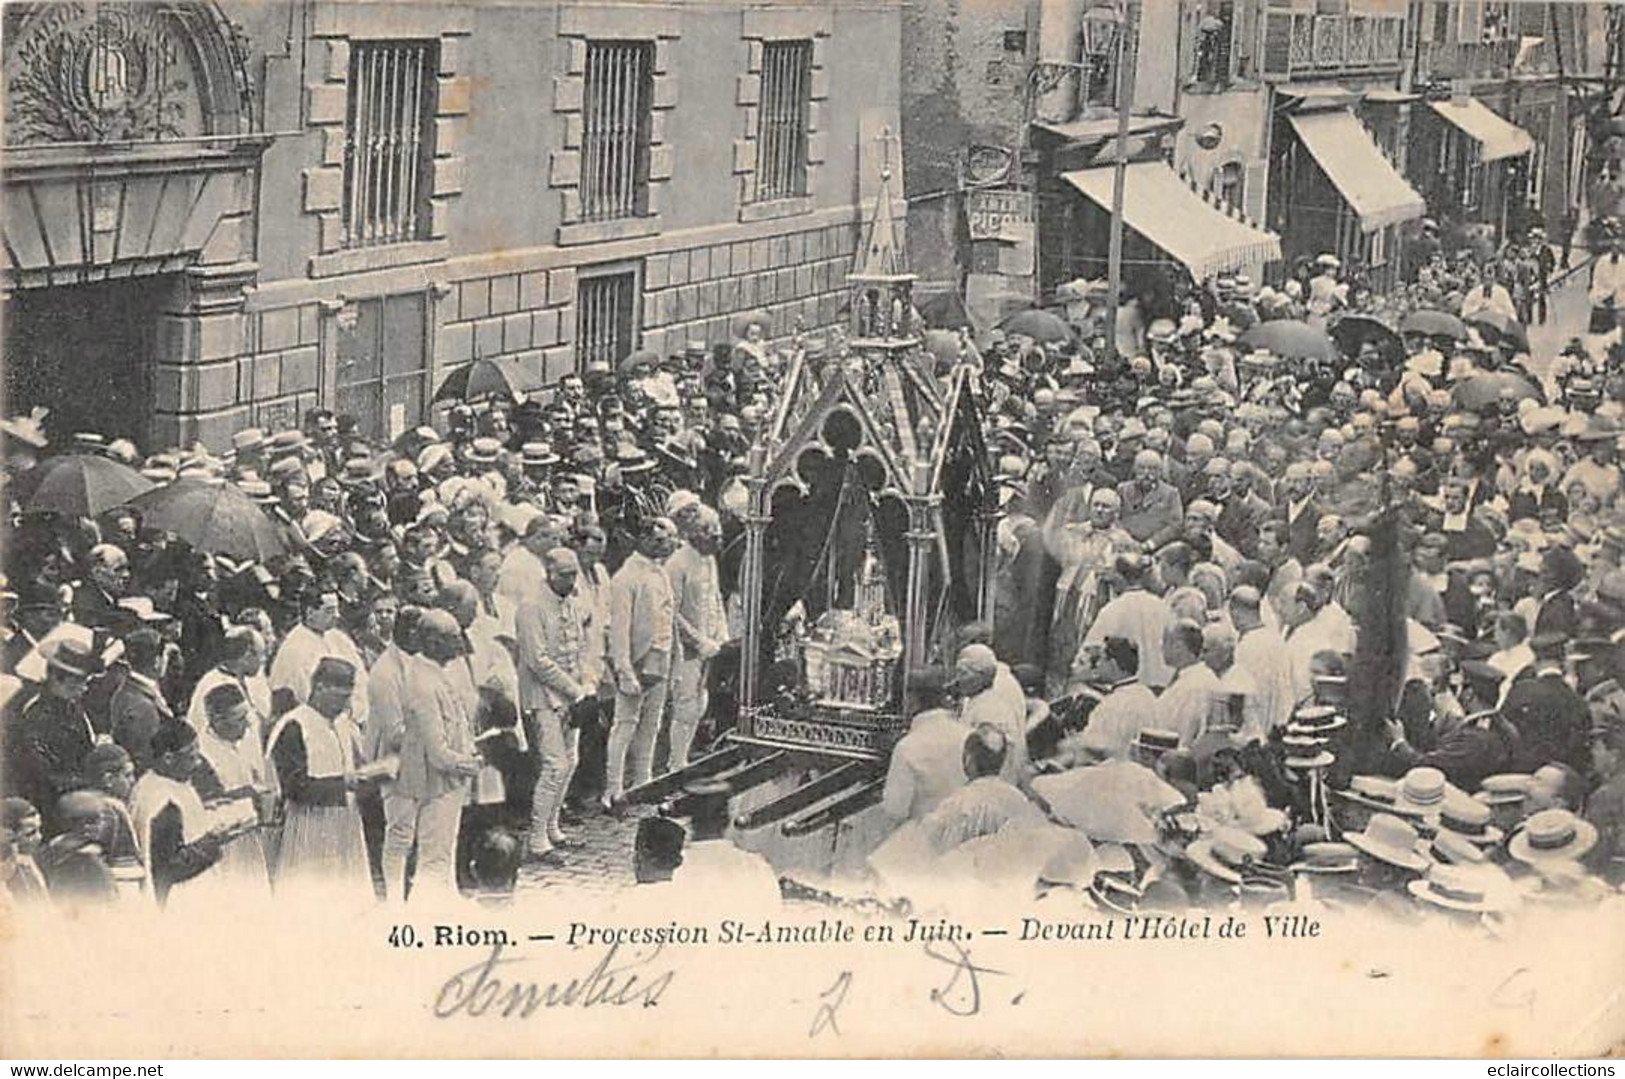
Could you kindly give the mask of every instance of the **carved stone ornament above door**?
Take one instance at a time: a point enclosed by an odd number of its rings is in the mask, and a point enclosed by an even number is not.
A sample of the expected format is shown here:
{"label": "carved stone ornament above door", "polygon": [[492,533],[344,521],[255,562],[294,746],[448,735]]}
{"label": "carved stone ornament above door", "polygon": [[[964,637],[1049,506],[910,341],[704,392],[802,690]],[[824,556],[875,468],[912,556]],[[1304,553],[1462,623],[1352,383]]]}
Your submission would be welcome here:
{"label": "carved stone ornament above door", "polygon": [[251,91],[239,36],[213,5],[67,0],[35,6],[17,5],[6,13],[5,145],[14,148],[66,143],[141,143],[247,132]]}

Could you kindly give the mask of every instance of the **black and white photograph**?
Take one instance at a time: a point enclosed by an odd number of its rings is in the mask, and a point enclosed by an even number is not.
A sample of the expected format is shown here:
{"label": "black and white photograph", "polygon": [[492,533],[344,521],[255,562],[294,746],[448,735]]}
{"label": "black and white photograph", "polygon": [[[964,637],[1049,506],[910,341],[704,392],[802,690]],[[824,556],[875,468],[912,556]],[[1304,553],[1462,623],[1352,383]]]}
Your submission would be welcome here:
{"label": "black and white photograph", "polygon": [[[1536,0],[6,0],[0,164],[0,797],[0,1038],[20,1057],[695,1055],[1602,1056],[1625,1036],[1625,6]],[[1153,1029],[1135,993],[1194,1018]],[[1093,1025],[1056,1023],[1083,1000]]]}

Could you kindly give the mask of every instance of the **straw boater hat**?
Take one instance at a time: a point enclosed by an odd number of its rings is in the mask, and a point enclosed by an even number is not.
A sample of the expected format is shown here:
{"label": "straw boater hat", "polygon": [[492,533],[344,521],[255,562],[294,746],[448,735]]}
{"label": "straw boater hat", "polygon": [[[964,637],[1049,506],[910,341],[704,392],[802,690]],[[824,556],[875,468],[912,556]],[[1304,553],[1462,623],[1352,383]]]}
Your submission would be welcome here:
{"label": "straw boater hat", "polygon": [[286,430],[277,432],[268,439],[265,446],[268,455],[275,457],[285,454],[300,452],[309,446],[309,438],[299,430]]}
{"label": "straw boater hat", "polygon": [[1381,776],[1357,775],[1352,777],[1348,788],[1333,792],[1349,801],[1374,809],[1393,813],[1398,795],[1398,781]]}
{"label": "straw boater hat", "polygon": [[614,462],[619,468],[622,475],[637,474],[657,467],[655,461],[635,442],[628,439],[619,442],[614,451]]}
{"label": "straw boater hat", "polygon": [[266,439],[265,432],[259,428],[245,428],[233,433],[231,440],[233,452],[238,455],[256,452],[264,447]]}
{"label": "straw boater hat", "polygon": [[1431,861],[1459,865],[1476,865],[1485,863],[1488,856],[1467,838],[1442,829],[1431,837],[1419,839],[1416,850]]}
{"label": "straw boater hat", "polygon": [[1534,776],[1524,773],[1501,773],[1486,777],[1480,782],[1479,789],[1473,797],[1484,804],[1492,806],[1525,802],[1534,785]]}
{"label": "straw boater hat", "polygon": [[1285,767],[1299,771],[1313,771],[1330,767],[1337,760],[1335,755],[1331,750],[1306,747],[1289,747],[1283,761]]}
{"label": "straw boater hat", "polygon": [[473,439],[470,443],[464,455],[468,462],[476,464],[495,464],[502,450],[502,445],[500,441],[487,435]]}
{"label": "straw boater hat", "polygon": [[1305,705],[1295,710],[1288,725],[1289,729],[1296,728],[1304,735],[1324,737],[1347,725],[1347,720],[1336,707],[1325,705]]}
{"label": "straw boater hat", "polygon": [[1300,860],[1289,868],[1294,872],[1317,874],[1344,874],[1357,872],[1359,865],[1359,850],[1350,844],[1338,842],[1313,842],[1303,845]]}
{"label": "straw boater hat", "polygon": [[1566,809],[1546,809],[1531,815],[1522,828],[1513,835],[1508,846],[1509,853],[1520,861],[1537,866],[1555,862],[1575,861],[1589,852],[1598,840],[1598,828]]}
{"label": "straw boater hat", "polygon": [[275,504],[278,500],[270,484],[258,479],[245,479],[238,482],[238,488],[254,502],[263,506]]}
{"label": "straw boater hat", "polygon": [[358,486],[381,481],[383,477],[382,467],[374,462],[371,458],[358,456],[344,461],[337,479],[339,483],[345,486]]}
{"label": "straw boater hat", "polygon": [[1160,754],[1177,750],[1180,744],[1180,738],[1177,732],[1162,729],[1144,728],[1134,738],[1134,748],[1153,754]]}
{"label": "straw boater hat", "polygon": [[1492,824],[1492,811],[1485,803],[1453,789],[1447,795],[1439,820],[1440,834],[1453,834],[1475,845],[1497,846],[1504,837],[1503,831]]}
{"label": "straw boater hat", "polygon": [[521,465],[526,468],[545,468],[558,463],[560,458],[554,451],[550,442],[546,441],[534,441],[524,443],[521,448]]}
{"label": "straw boater hat", "polygon": [[1233,884],[1241,884],[1245,873],[1267,853],[1267,845],[1260,839],[1241,829],[1221,827],[1197,839],[1187,847],[1186,854],[1200,869],[1217,878]]}
{"label": "straw boater hat", "polygon": [[55,642],[48,648],[42,649],[48,667],[88,678],[95,674],[98,668],[98,661],[92,649],[89,645],[70,638],[63,638]]}
{"label": "straw boater hat", "polygon": [[1461,792],[1448,783],[1443,772],[1434,768],[1421,767],[1410,769],[1400,781],[1394,809],[1400,813],[1424,819],[1435,825],[1443,809],[1447,796],[1453,792],[1465,797],[1465,792]]}
{"label": "straw boater hat", "polygon": [[1416,851],[1416,846],[1420,837],[1415,829],[1405,820],[1388,813],[1379,813],[1372,816],[1361,833],[1345,833],[1345,840],[1369,856],[1390,865],[1419,872],[1425,871],[1429,863],[1426,857]]}
{"label": "straw boater hat", "polygon": [[1431,866],[1425,878],[1408,882],[1407,887],[1411,894],[1424,902],[1454,911],[1484,913],[1505,909],[1516,901],[1508,884],[1497,878],[1499,871],[1488,867],[1466,867],[1440,863]]}

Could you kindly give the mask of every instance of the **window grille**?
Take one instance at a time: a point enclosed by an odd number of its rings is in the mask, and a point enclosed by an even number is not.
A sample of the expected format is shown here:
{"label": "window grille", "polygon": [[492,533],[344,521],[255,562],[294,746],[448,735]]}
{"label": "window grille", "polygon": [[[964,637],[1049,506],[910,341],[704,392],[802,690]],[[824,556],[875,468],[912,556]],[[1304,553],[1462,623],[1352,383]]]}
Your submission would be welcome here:
{"label": "window grille", "polygon": [[763,50],[758,142],[757,199],[768,200],[806,195],[807,183],[807,140],[811,77],[811,43],[806,41],[765,43]]}
{"label": "window grille", "polygon": [[580,185],[581,217],[587,221],[643,216],[648,210],[649,129],[652,92],[653,43],[646,42],[597,42],[589,42],[585,76],[584,127]]}
{"label": "window grille", "polygon": [[352,44],[345,148],[342,235],[346,247],[375,246],[425,238],[429,226],[437,56],[437,43],[424,41],[359,42]]}
{"label": "window grille", "polygon": [[577,361],[581,368],[596,362],[607,363],[613,371],[632,352],[636,345],[639,300],[636,271],[627,271],[584,274],[578,278],[577,314]]}

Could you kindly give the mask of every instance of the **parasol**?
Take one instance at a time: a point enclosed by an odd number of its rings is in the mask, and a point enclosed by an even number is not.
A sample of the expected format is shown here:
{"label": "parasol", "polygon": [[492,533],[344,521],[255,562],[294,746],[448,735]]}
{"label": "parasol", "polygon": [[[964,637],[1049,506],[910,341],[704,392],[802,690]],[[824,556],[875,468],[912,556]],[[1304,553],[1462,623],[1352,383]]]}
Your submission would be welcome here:
{"label": "parasol", "polygon": [[1040,343],[1059,342],[1068,342],[1072,340],[1072,330],[1065,320],[1051,312],[1040,309],[1029,309],[1015,313],[1003,322],[1000,327],[1007,335],[1019,335],[1028,337]]}
{"label": "parasol", "polygon": [[1370,314],[1351,314],[1341,317],[1330,329],[1330,335],[1345,355],[1356,359],[1365,345],[1369,343],[1374,346],[1386,366],[1391,368],[1403,362],[1405,355],[1404,344],[1397,331],[1387,321]]}
{"label": "parasol", "polygon": [[1401,324],[1400,329],[1403,334],[1417,334],[1430,337],[1448,337],[1458,340],[1463,340],[1468,336],[1466,325],[1455,314],[1435,309],[1419,309],[1408,314]]}
{"label": "parasol", "polygon": [[133,501],[130,505],[142,513],[144,525],[171,533],[198,551],[244,560],[262,562],[284,551],[285,545],[278,528],[255,502],[236,485],[221,480],[181,479],[150,491]]}
{"label": "parasol", "polygon": [[1148,769],[1130,762],[1118,760],[1088,767],[1074,768],[1060,774],[1039,776],[1032,781],[1033,790],[1051,809],[1052,815],[1097,842],[1152,843],[1158,839],[1158,815],[1185,802],[1184,796]]}
{"label": "parasol", "polygon": [[1300,320],[1273,320],[1258,323],[1241,336],[1240,344],[1252,350],[1263,350],[1284,358],[1331,360],[1336,357],[1336,347],[1326,333]]}
{"label": "parasol", "polygon": [[153,489],[154,484],[129,466],[109,458],[88,454],[66,454],[46,458],[33,468],[19,474],[18,485],[23,494],[21,503],[27,511],[54,512],[77,518],[93,518]]}
{"label": "parasol", "polygon": [[1452,399],[1456,407],[1471,411],[1476,411],[1488,405],[1498,402],[1505,390],[1511,389],[1516,398],[1540,400],[1542,396],[1537,387],[1521,375],[1510,371],[1501,371],[1475,375],[1464,380],[1453,388]]}
{"label": "parasol", "polygon": [[1510,345],[1515,351],[1527,353],[1529,349],[1529,341],[1526,329],[1521,323],[1496,310],[1484,309],[1465,319],[1469,326],[1478,327],[1488,343],[1492,345]]}
{"label": "parasol", "polygon": [[494,397],[503,397],[516,400],[533,390],[540,388],[541,382],[520,363],[512,357],[478,359],[448,375],[435,394],[432,402],[455,401],[472,402]]}

